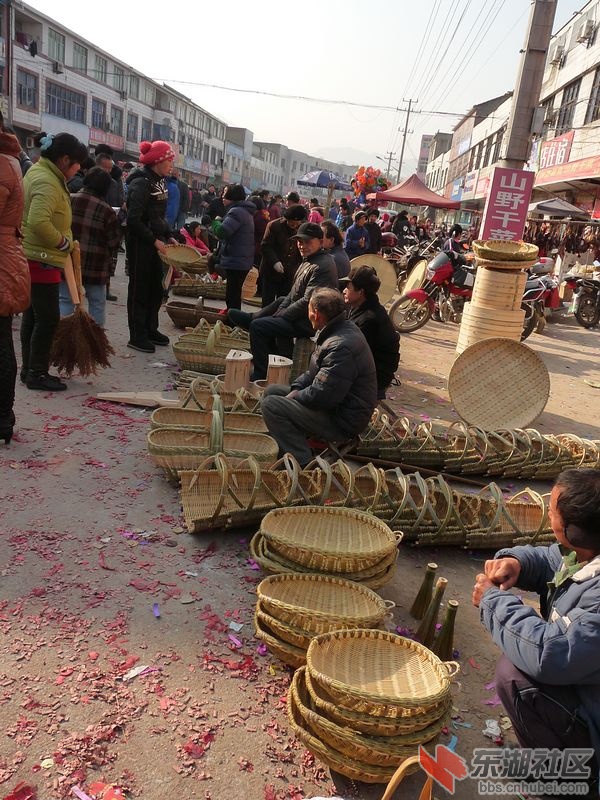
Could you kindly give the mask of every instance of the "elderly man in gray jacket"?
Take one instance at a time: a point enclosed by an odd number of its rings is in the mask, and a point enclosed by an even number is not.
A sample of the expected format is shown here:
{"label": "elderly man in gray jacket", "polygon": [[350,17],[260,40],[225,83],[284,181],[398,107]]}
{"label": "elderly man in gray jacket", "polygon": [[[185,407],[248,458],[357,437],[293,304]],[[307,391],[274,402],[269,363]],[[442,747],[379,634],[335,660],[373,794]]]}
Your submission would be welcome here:
{"label": "elderly man in gray jacket", "polygon": [[377,403],[377,381],[374,360],[368,343],[357,326],[346,318],[344,298],[336,289],[323,288],[313,291],[308,306],[308,317],[314,329],[319,332],[316,341],[317,346],[307,372],[299,376],[291,386],[275,385],[267,387],[262,403],[262,411],[269,433],[278,442],[280,454],[291,453],[303,467],[313,458],[307,439],[313,437],[334,442],[346,441],[362,431],[367,425]]}

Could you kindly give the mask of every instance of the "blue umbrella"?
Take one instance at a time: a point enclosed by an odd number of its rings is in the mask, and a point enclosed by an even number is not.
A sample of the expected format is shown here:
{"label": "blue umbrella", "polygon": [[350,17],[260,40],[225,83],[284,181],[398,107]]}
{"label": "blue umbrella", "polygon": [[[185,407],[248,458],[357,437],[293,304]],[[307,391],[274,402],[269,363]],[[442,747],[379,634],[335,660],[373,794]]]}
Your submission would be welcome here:
{"label": "blue umbrella", "polygon": [[351,191],[351,186],[333,172],[322,170],[315,170],[307,173],[296,181],[298,185],[325,188],[330,188],[338,190],[347,191]]}

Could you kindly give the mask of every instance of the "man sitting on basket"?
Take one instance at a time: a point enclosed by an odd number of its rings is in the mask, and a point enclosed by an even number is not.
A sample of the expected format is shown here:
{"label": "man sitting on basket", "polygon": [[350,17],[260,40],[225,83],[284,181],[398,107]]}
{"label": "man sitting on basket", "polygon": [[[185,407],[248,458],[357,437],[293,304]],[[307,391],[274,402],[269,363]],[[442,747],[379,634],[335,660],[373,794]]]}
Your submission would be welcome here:
{"label": "man sitting on basket", "polygon": [[327,288],[313,291],[308,304],[308,316],[314,330],[318,332],[309,370],[297,378],[291,386],[275,385],[267,387],[261,405],[268,432],[278,442],[280,454],[291,453],[303,467],[313,459],[307,439],[313,437],[333,442],[342,442],[353,438],[367,426],[377,402],[377,380],[374,359],[367,341],[355,324],[346,318],[344,299],[338,290]]}

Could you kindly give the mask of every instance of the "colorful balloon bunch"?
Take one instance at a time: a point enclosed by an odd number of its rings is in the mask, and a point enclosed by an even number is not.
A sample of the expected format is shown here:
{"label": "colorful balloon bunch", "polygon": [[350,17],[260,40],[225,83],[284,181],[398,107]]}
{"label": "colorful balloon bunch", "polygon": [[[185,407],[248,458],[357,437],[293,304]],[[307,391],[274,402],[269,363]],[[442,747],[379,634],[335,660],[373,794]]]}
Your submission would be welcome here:
{"label": "colorful balloon bunch", "polygon": [[354,186],[354,192],[356,196],[370,192],[387,190],[389,186],[387,179],[382,175],[381,170],[370,167],[360,166],[354,176],[355,183]]}

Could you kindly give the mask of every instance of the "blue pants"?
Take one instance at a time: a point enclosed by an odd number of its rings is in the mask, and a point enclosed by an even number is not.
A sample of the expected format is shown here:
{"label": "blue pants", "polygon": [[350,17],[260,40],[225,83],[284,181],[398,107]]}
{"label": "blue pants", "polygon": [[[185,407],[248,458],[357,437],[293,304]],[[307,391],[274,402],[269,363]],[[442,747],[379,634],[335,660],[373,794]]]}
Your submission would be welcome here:
{"label": "blue pants", "polygon": [[[84,284],[85,295],[87,299],[89,314],[100,327],[105,327],[106,291],[106,286],[102,284]],[[66,316],[72,313],[74,309],[66,282],[61,281],[59,292],[59,297],[60,313],[61,317]]]}

